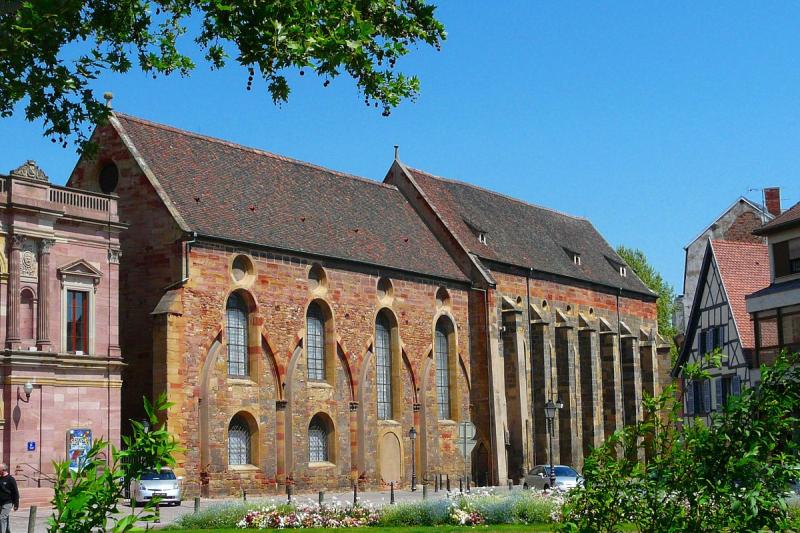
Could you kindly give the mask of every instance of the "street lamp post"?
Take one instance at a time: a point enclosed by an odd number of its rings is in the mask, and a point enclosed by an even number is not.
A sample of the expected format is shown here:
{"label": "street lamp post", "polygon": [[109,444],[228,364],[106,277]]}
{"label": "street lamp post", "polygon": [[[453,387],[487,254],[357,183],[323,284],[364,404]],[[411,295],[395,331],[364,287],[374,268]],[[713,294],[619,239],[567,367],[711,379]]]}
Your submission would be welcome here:
{"label": "street lamp post", "polygon": [[411,459],[412,464],[411,487],[411,491],[415,491],[417,482],[416,481],[416,475],[415,452],[415,443],[417,432],[413,426],[409,431],[408,435],[410,439],[411,443]]}
{"label": "street lamp post", "polygon": [[552,490],[555,486],[555,476],[553,460],[553,447],[554,425],[554,420],[556,415],[556,411],[563,407],[563,403],[559,397],[555,403],[549,398],[544,407],[549,439],[549,473],[550,489]]}

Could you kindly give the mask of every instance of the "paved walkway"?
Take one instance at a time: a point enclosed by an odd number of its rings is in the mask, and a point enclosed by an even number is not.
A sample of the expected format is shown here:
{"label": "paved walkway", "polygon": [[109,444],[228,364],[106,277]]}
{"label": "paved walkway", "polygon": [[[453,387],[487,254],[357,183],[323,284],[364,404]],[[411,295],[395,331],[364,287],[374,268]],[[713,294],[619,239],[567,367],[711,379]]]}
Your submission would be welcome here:
{"label": "paved walkway", "polygon": [[[182,506],[174,507],[165,507],[161,509],[161,527],[173,522],[182,515],[194,512],[194,500],[183,501]],[[380,492],[367,492],[359,493],[359,501],[379,506],[390,504],[390,494],[388,490]],[[21,509],[11,515],[11,529],[12,533],[26,532],[28,527],[29,509]],[[35,533],[46,533],[46,522],[52,511],[52,508],[38,508],[37,515]],[[421,500],[423,496],[421,487],[418,491],[412,492],[407,490],[395,492],[395,498],[397,502]],[[329,503],[336,500],[346,503],[352,502],[353,494],[351,490],[350,492],[326,492],[324,501]],[[319,493],[294,495],[293,501],[297,503],[317,503]],[[202,499],[199,504],[202,510],[215,504],[236,501],[231,499]],[[248,498],[248,502],[283,502],[287,500],[286,496],[275,497]],[[428,493],[428,499],[440,499],[446,496],[446,491],[434,492],[431,487]],[[142,528],[147,524],[142,523]],[[151,529],[154,524],[150,524]]]}

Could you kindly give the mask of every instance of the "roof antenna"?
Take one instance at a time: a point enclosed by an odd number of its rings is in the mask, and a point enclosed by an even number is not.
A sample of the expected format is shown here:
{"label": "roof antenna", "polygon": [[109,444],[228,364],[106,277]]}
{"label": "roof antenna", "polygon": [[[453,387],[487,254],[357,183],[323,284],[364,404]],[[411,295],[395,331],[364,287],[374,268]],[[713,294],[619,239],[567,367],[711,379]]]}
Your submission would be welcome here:
{"label": "roof antenna", "polygon": [[399,145],[394,145],[394,158],[396,161],[399,160]]}
{"label": "roof antenna", "polygon": [[110,109],[112,108],[112,101],[114,97],[113,93],[111,92],[105,92],[103,96],[104,99],[106,103],[106,107]]}

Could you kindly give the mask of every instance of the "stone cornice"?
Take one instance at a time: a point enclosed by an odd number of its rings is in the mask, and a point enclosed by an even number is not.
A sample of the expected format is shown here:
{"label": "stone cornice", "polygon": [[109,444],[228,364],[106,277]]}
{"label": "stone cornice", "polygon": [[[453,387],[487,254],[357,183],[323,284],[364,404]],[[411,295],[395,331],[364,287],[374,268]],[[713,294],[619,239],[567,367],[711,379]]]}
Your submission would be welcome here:
{"label": "stone cornice", "polygon": [[120,357],[113,357],[84,355],[80,356],[70,353],[62,353],[5,349],[0,351],[0,366],[55,368],[103,368],[116,367],[121,368],[126,365]]}

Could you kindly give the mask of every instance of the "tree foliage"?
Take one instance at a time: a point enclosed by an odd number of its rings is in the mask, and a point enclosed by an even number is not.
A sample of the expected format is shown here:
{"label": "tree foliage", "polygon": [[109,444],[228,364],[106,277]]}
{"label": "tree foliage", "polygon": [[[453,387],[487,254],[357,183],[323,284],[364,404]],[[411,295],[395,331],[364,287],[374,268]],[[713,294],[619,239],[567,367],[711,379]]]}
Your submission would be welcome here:
{"label": "tree foliage", "polygon": [[130,480],[139,479],[145,471],[175,465],[173,454],[179,449],[173,436],[159,422],[158,413],[167,409],[171,405],[166,400],[166,395],[161,395],[153,406],[145,397],[144,408],[152,429],[146,432],[142,423],[132,420],[132,436],[123,436],[124,450],[117,450],[112,447],[110,461],[106,461],[107,442],[100,439],[95,442],[77,471],[70,470],[69,461],[54,463],[56,478],[53,501],[54,511],[48,522],[48,532],[82,533],[88,531],[111,531],[119,533],[131,530],[137,521],[151,521],[156,517],[155,510],[159,497],[147,501],[141,511],[136,512],[132,506],[130,514],[120,515],[118,504],[122,498],[125,486]]}
{"label": "tree foliage", "polygon": [[672,318],[675,308],[675,292],[673,288],[649,262],[642,250],[619,246],[616,251],[634,272],[645,284],[649,288],[658,295],[657,308],[659,333],[674,344],[673,338],[677,332],[672,324]]}
{"label": "tree foliage", "polygon": [[12,116],[17,104],[24,101],[27,120],[44,119],[46,135],[66,145],[66,139],[73,136],[83,143],[87,140],[82,127],[86,122],[101,123],[109,111],[96,97],[89,86],[104,71],[126,73],[136,65],[144,72],[152,75],[189,74],[196,66],[187,50],[199,51],[212,68],[221,68],[231,59],[249,70],[248,91],[256,75],[263,79],[274,103],[286,102],[291,91],[285,73],[293,69],[317,74],[325,85],[343,73],[354,79],[367,105],[381,106],[385,116],[404,99],[414,99],[419,92],[419,80],[396,70],[396,61],[408,53],[414,44],[423,43],[439,48],[446,35],[442,24],[434,17],[435,7],[422,0],[281,0],[259,1],[231,0],[48,0],[0,1],[0,116]]}
{"label": "tree foliage", "polygon": [[[738,397],[730,397],[721,412],[714,413],[708,426],[698,419],[679,428],[682,400],[671,387],[658,397],[644,399],[644,421],[617,431],[587,458],[584,469],[585,486],[570,493],[563,509],[563,531],[598,532],[620,531],[630,522],[640,531],[657,532],[782,531],[794,526],[785,499],[789,482],[797,477],[799,447],[796,432],[800,410],[800,357],[783,353],[772,367],[761,367],[762,380],[758,389],[749,388]],[[721,357],[718,350],[701,361],[684,367],[686,379],[710,379],[709,368],[720,364]]]}

